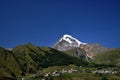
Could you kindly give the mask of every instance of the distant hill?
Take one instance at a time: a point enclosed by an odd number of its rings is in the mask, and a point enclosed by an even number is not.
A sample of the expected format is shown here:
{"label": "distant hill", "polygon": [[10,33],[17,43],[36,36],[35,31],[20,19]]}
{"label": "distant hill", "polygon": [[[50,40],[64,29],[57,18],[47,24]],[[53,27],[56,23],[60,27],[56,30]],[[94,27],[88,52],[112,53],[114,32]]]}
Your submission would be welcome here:
{"label": "distant hill", "polygon": [[118,66],[120,66],[120,48],[116,48],[118,49],[112,49],[110,50],[97,55],[94,61],[95,63],[100,64],[110,64]]}

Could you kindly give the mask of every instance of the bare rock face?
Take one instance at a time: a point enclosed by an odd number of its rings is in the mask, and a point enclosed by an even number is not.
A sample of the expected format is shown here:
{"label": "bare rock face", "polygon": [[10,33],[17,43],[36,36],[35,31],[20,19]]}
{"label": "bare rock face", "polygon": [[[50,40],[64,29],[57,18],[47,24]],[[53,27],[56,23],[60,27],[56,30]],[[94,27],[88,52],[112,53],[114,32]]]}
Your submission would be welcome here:
{"label": "bare rock face", "polygon": [[67,41],[63,40],[53,46],[53,48],[58,49],[56,50],[65,51],[73,48],[75,47],[70,46],[70,45]]}
{"label": "bare rock face", "polygon": [[95,54],[108,50],[109,49],[102,46],[99,44],[88,44],[86,45],[82,45],[79,47],[85,50],[85,51],[94,53]]}
{"label": "bare rock face", "polygon": [[86,58],[87,54],[85,50],[78,48],[77,48],[75,52],[76,56],[80,57],[81,58]]}
{"label": "bare rock face", "polygon": [[93,57],[95,56],[93,56],[89,53],[84,50],[85,49],[80,48],[76,48],[75,52],[72,54],[75,54],[75,56],[80,58],[81,59],[87,59],[85,60],[90,61],[95,58]]}

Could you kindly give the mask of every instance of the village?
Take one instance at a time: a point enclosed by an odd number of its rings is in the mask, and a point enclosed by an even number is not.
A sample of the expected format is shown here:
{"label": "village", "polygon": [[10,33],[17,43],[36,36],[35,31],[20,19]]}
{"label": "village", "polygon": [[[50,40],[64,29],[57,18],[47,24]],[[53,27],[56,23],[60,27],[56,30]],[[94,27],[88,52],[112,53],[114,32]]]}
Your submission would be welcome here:
{"label": "village", "polygon": [[[108,75],[116,75],[120,76],[120,69],[116,67],[114,68],[93,68],[95,69],[89,68],[84,68],[81,66],[78,68],[73,68],[65,69],[67,68],[63,69],[60,69],[52,71],[49,71],[42,74],[35,74],[30,77],[39,78],[41,78],[41,80],[47,80],[47,78],[51,77],[55,77],[67,74],[86,74],[84,73],[91,74],[100,74],[105,75],[103,74]],[[25,80],[27,79],[22,79]]]}

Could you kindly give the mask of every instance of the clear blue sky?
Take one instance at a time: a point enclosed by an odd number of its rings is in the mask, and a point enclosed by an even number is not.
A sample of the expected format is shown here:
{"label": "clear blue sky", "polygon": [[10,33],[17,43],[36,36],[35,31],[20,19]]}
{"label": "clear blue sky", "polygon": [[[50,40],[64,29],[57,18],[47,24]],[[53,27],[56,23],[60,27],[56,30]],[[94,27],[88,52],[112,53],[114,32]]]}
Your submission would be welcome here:
{"label": "clear blue sky", "polygon": [[64,34],[69,34],[75,37],[81,41],[89,43],[98,43],[106,47],[110,47],[112,48],[116,47],[120,47],[120,0],[0,0],[0,46],[8,48],[14,47],[21,44],[32,43],[38,46],[51,46]]}

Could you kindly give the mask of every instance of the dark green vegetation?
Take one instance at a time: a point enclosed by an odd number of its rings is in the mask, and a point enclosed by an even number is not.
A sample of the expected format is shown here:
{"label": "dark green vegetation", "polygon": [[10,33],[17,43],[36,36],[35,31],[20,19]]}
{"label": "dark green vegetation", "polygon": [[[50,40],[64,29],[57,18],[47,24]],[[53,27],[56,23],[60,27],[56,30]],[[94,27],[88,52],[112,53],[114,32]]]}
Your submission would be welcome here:
{"label": "dark green vegetation", "polygon": [[11,51],[5,50],[5,49],[0,47],[0,77],[8,77],[12,78],[13,76],[15,79],[17,74],[18,76],[21,72],[21,70],[18,64],[15,56]]}
{"label": "dark green vegetation", "polygon": [[106,64],[110,65],[108,64],[113,65],[120,66],[120,48],[116,48],[118,49],[112,49],[110,50],[97,55],[95,61],[94,62],[98,64]]}
{"label": "dark green vegetation", "polygon": [[40,70],[44,68],[46,68],[50,66],[54,66],[58,65],[56,66],[66,65],[66,66],[70,64],[72,64],[80,66],[85,66],[89,64],[85,61],[81,59],[79,59],[75,57],[70,56],[66,54],[64,54],[64,53],[54,49],[46,47],[38,47],[31,44],[26,44],[28,45],[23,45],[15,47],[12,51],[7,50],[3,48],[0,48],[0,77],[5,77],[18,78],[16,77],[26,76],[28,74],[35,74]]}

